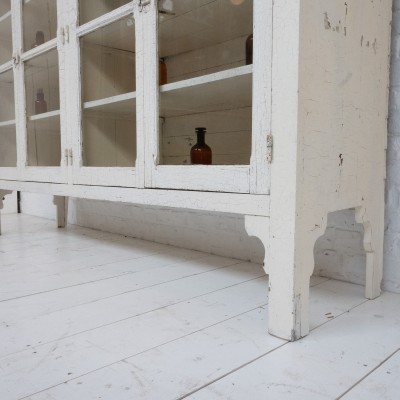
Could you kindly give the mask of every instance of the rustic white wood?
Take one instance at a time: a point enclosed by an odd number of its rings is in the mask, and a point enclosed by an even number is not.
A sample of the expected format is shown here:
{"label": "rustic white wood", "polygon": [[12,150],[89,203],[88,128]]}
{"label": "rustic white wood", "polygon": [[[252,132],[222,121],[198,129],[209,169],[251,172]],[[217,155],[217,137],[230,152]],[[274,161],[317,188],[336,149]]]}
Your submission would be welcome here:
{"label": "rustic white wood", "polygon": [[[379,295],[382,269],[383,223],[387,101],[391,7],[390,2],[335,1],[331,2],[305,0],[297,2],[282,1],[274,4],[274,33],[272,130],[274,139],[274,150],[271,177],[270,283],[270,332],[281,337],[296,339],[308,333],[308,279],[314,268],[313,250],[316,239],[325,232],[327,212],[356,207],[358,218],[366,226],[365,246],[368,251],[366,296],[371,299]],[[370,24],[376,18],[376,23]]]}
{"label": "rustic white wood", "polygon": [[62,196],[53,196],[53,203],[56,207],[57,217],[56,216],[57,227],[59,228],[63,228],[67,225],[68,209],[68,197]]}
{"label": "rustic white wood", "polygon": [[236,194],[188,191],[160,190],[149,190],[119,187],[86,186],[82,185],[49,184],[43,184],[35,182],[25,182],[1,180],[0,185],[6,189],[24,191],[35,193],[46,193],[61,196],[123,202],[164,207],[182,208],[207,211],[211,211],[265,216],[269,211],[269,196]]}
{"label": "rustic white wood", "polygon": [[[158,43],[158,1],[108,4],[114,10],[78,26],[78,0],[58,1],[58,36],[43,45],[22,53],[22,2],[12,2],[13,60],[0,66],[2,73],[13,67],[16,106],[17,168],[0,168],[0,187],[4,190],[19,190],[147,205],[245,214],[247,231],[261,240],[266,250],[264,266],[270,275],[269,332],[287,340],[297,340],[309,332],[309,281],[314,265],[313,252],[315,241],[324,233],[328,212],[355,207],[357,221],[364,225],[364,246],[367,253],[367,273],[366,298],[379,296],[382,273],[382,253],[389,38],[391,12],[390,2],[350,0],[346,1],[301,0],[253,1],[254,66],[244,66],[239,43],[246,38],[246,24],[238,23],[238,37],[233,37],[223,30],[222,37],[232,42],[235,53],[230,65],[221,63],[221,44],[216,42],[211,28],[195,41],[194,47],[186,49],[192,57],[217,55],[213,61],[198,68],[191,65],[185,70],[182,56],[171,57],[172,82],[160,87],[158,80],[158,46],[165,48],[169,43]],[[106,64],[104,70],[121,76],[106,83],[104,87],[88,93],[104,93],[98,97],[82,98],[80,39],[131,15],[135,25],[135,51],[136,85],[125,90],[107,91],[115,84],[124,86],[127,80],[125,67]],[[248,148],[229,151],[230,155],[219,154],[219,165],[205,166],[177,165],[185,162],[184,152],[189,150],[182,128],[197,109],[213,122],[226,112],[245,115],[251,105],[251,157]],[[60,111],[27,118],[24,71],[24,63],[57,47],[59,59],[60,93]],[[34,154],[33,146],[28,146],[33,124],[56,123],[60,118],[61,135],[58,140],[48,133],[38,140],[48,140],[46,150],[50,155],[52,146],[61,147],[61,164],[53,167],[29,166],[27,156]],[[229,4],[219,7],[215,0],[203,0],[195,2],[182,2],[182,13],[198,12],[206,19],[207,4],[217,13],[224,13]],[[242,126],[231,137],[220,131],[219,141],[236,138],[239,148],[250,139],[249,117],[244,117]],[[109,53],[118,54],[115,59],[124,60],[123,51],[132,52],[132,38],[126,37]],[[185,23],[180,14],[166,17],[162,29]],[[168,139],[177,144],[175,154],[168,145]],[[108,151],[107,143],[113,141],[114,151]],[[203,28],[197,23],[193,32],[201,32]],[[163,132],[163,118],[169,119]],[[136,142],[130,141],[135,130]],[[171,46],[188,44],[172,42]],[[88,143],[93,150],[85,152]]]}
{"label": "rustic white wood", "polygon": [[344,400],[349,400],[366,399],[370,396],[384,400],[396,399],[398,396],[400,388],[400,383],[398,378],[400,375],[400,347],[383,363],[369,375],[365,378],[341,398]]}
{"label": "rustic white wood", "polygon": [[4,205],[3,200],[5,196],[12,193],[12,191],[4,190],[0,190],[0,236],[2,232],[1,227],[1,209],[3,209]]}

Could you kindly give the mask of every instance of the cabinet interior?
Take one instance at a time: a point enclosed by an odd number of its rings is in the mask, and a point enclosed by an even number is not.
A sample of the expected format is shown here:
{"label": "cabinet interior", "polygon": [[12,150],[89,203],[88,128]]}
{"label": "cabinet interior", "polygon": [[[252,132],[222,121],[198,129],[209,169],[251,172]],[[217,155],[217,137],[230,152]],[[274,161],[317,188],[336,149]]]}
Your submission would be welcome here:
{"label": "cabinet interior", "polygon": [[130,3],[131,0],[79,0],[79,20],[80,26],[111,11],[117,8],[126,4]]}
{"label": "cabinet interior", "polygon": [[[57,0],[23,0],[23,28],[24,50],[27,51],[43,43],[55,38],[57,33]],[[40,31],[43,35],[43,41],[36,39],[41,36]]]}
{"label": "cabinet interior", "polygon": [[0,167],[16,167],[17,163],[16,138],[15,118],[14,85],[13,70],[8,70],[7,72],[0,74],[0,138],[1,142],[0,151]]}
{"label": "cabinet interior", "polygon": [[134,167],[136,159],[136,101],[135,97],[136,85],[136,77],[135,25],[134,20],[131,16],[112,23],[84,36],[80,39],[81,63],[81,80],[82,102],[83,106],[82,119],[83,166],[109,167]]}
{"label": "cabinet interior", "polygon": [[11,18],[11,6],[9,0],[5,0],[0,2],[0,61],[0,65],[10,61],[12,54],[12,41]]}
{"label": "cabinet interior", "polygon": [[[160,162],[165,165],[190,164],[190,148],[196,143],[195,130],[197,126],[207,127],[206,141],[213,151],[213,164],[233,165],[250,163],[251,150],[252,112],[252,66],[246,64],[246,40],[253,31],[253,0],[238,1],[224,0],[175,0],[171,2],[160,2],[158,30],[159,44],[159,56],[167,66],[167,84],[160,87]],[[167,11],[161,7],[165,4],[172,6]]]}
{"label": "cabinet interior", "polygon": [[[27,121],[28,166],[59,166],[61,158],[61,142],[60,115],[59,63],[57,50],[53,49],[26,62],[24,66]],[[39,92],[43,93],[43,101],[45,106],[37,108]]]}

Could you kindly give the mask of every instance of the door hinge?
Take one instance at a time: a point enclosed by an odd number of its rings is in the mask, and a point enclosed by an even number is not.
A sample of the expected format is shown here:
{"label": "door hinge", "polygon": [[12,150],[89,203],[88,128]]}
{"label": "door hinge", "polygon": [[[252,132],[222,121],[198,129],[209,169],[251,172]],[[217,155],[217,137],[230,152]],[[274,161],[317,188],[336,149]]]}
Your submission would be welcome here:
{"label": "door hinge", "polygon": [[139,12],[143,12],[144,11],[144,7],[150,5],[151,1],[152,0],[139,0],[139,7],[138,5]]}
{"label": "door hinge", "polygon": [[72,167],[73,163],[73,153],[72,149],[68,149],[69,165],[71,165]]}
{"label": "door hinge", "polygon": [[270,133],[268,136],[267,134],[267,162],[270,163],[272,162],[273,152],[273,137]]}

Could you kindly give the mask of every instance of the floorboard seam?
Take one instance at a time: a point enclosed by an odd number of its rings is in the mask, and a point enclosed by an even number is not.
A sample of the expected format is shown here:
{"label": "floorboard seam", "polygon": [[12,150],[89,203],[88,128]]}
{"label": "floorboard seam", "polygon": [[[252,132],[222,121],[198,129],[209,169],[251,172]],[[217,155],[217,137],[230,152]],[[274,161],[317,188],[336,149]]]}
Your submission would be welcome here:
{"label": "floorboard seam", "polygon": [[[137,314],[108,323],[89,329],[85,330],[69,335],[52,340],[35,346],[31,346],[31,349],[46,345],[79,335],[85,333],[92,331],[128,320],[132,318],[136,318],[156,311],[183,303],[215,293],[219,291],[227,289],[259,279],[262,279],[266,276],[262,275],[264,276],[254,278],[222,288],[214,290],[210,292],[204,293],[200,295],[192,297],[173,303],[169,304]],[[0,360],[5,358],[22,352],[26,349],[0,356]]]}
{"label": "floorboard seam", "polygon": [[340,400],[341,399],[347,394],[350,392],[363,381],[374,372],[378,369],[391,358],[395,355],[400,351],[400,348],[398,348],[392,353],[382,361],[375,367],[360,379],[348,389],[338,397],[337,396],[336,400]]}

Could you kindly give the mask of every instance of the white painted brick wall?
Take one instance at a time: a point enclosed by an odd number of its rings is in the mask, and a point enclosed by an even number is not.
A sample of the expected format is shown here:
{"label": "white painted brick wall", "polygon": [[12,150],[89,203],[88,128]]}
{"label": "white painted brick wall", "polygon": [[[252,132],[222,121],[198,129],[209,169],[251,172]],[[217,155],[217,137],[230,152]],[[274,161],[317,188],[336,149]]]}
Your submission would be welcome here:
{"label": "white painted brick wall", "polygon": [[[245,231],[243,217],[230,215],[208,214],[167,209],[158,209],[150,207],[140,207],[104,202],[70,199],[69,222],[80,225],[169,244],[261,263],[264,250],[260,242],[256,239],[248,237]],[[390,110],[387,163],[386,222],[383,289],[400,292],[400,0],[394,0]],[[365,283],[365,256],[362,245],[363,235],[363,227],[355,223],[353,210],[331,213],[328,217],[328,227],[324,236],[319,239],[315,246],[316,274],[361,284]],[[44,196],[23,194],[22,199],[22,212],[54,219],[55,209],[50,197]]]}
{"label": "white painted brick wall", "polygon": [[385,211],[386,216],[385,221],[385,241],[384,264],[384,273],[383,288],[390,291],[400,292],[400,0],[393,0],[392,42],[391,81],[390,95],[388,149],[387,154],[386,208]]}

